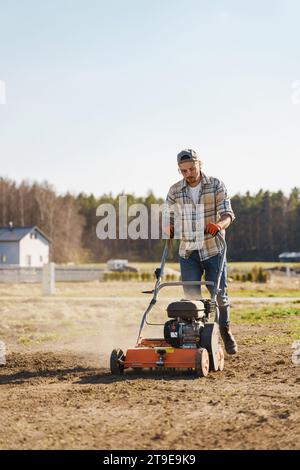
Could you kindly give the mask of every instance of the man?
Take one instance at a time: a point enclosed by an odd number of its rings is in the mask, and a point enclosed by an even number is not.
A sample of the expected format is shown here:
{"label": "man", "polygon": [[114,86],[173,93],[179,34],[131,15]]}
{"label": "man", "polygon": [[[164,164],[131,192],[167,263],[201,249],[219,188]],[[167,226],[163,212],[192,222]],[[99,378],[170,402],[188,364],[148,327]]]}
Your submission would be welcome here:
{"label": "man", "polygon": [[[179,208],[185,219],[183,223],[190,227],[190,231],[184,228],[180,235],[179,257],[180,261],[181,275],[183,281],[192,281],[201,280],[204,273],[206,281],[216,282],[222,247],[216,236],[220,231],[225,237],[225,231],[235,218],[227,192],[223,183],[216,178],[207,176],[201,171],[202,163],[194,150],[188,149],[180,152],[177,156],[177,162],[179,171],[184,178],[170,187],[167,197],[167,208],[173,213]],[[220,333],[224,343],[225,349],[228,354],[237,354],[237,344],[230,330],[229,303],[227,292],[226,273],[226,262],[221,276],[220,287],[221,292],[217,295],[217,301],[219,308],[219,319]],[[177,238],[178,231],[176,225],[178,220],[171,215],[169,224],[164,226],[163,230],[168,236]],[[187,298],[199,298],[201,293],[200,286],[192,287],[184,286],[184,291]]]}

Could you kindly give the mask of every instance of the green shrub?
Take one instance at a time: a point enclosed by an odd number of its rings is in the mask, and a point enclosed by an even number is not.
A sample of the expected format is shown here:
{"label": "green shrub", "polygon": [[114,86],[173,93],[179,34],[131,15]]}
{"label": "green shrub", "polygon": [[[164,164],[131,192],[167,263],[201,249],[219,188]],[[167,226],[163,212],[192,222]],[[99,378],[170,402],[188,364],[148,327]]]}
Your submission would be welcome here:
{"label": "green shrub", "polygon": [[141,280],[145,282],[147,281],[151,281],[153,278],[153,274],[148,272],[142,272],[141,275]]}
{"label": "green shrub", "polygon": [[258,271],[257,277],[256,281],[259,283],[266,283],[268,279],[268,272],[265,271],[260,267]]}
{"label": "green shrub", "polygon": [[244,282],[251,282],[266,283],[269,278],[269,273],[266,271],[261,267],[254,266],[251,271],[242,273],[234,273],[232,276],[235,281]]}
{"label": "green shrub", "polygon": [[252,273],[253,282],[256,282],[257,281],[258,271],[258,267],[256,266],[254,266],[251,271]]}

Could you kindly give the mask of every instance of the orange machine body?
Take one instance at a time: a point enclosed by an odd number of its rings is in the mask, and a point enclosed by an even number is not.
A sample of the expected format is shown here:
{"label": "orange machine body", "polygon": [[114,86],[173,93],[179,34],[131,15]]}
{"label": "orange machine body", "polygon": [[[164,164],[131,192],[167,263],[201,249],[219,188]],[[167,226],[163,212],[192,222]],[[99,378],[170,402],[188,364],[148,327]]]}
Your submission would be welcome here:
{"label": "orange machine body", "polygon": [[161,368],[162,366],[165,368],[179,368],[186,369],[195,368],[195,358],[197,350],[196,348],[186,349],[181,349],[173,347],[163,339],[142,339],[138,345],[134,348],[127,350],[123,368]]}

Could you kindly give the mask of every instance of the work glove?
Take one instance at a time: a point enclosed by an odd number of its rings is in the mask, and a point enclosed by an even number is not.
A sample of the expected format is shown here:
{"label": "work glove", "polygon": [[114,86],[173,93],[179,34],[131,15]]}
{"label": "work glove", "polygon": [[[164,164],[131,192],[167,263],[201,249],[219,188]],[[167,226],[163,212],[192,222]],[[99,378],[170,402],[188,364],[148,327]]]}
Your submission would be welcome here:
{"label": "work glove", "polygon": [[222,230],[221,226],[218,224],[210,222],[210,223],[207,224],[205,228],[205,233],[207,233],[213,236],[213,237],[217,235],[218,232]]}

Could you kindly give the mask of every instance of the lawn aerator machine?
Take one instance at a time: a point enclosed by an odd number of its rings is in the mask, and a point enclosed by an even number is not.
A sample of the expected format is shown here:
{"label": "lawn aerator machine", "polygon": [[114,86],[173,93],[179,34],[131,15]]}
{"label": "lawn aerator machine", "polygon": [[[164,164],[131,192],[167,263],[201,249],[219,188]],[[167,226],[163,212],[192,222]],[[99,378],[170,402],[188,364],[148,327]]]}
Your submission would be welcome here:
{"label": "lawn aerator machine", "polygon": [[[187,369],[192,371],[199,377],[207,376],[210,370],[216,371],[224,369],[224,352],[222,347],[219,343],[219,312],[216,300],[219,289],[220,281],[226,256],[226,243],[223,237],[218,233],[218,239],[222,247],[222,254],[216,283],[205,281],[187,281],[161,282],[171,240],[167,240],[164,249],[160,267],[155,270],[156,281],[154,290],[142,293],[154,294],[148,307],[143,315],[135,347],[127,350],[126,356],[121,349],[114,349],[111,354],[110,361],[111,374],[122,375],[125,369],[131,368],[137,371],[143,369]],[[181,285],[205,285],[211,287],[211,299],[185,300],[175,301],[169,304],[167,308],[168,321],[163,324],[164,338],[144,338],[142,332],[145,325],[155,325],[147,321],[148,315],[156,303],[158,294],[162,288]]]}

